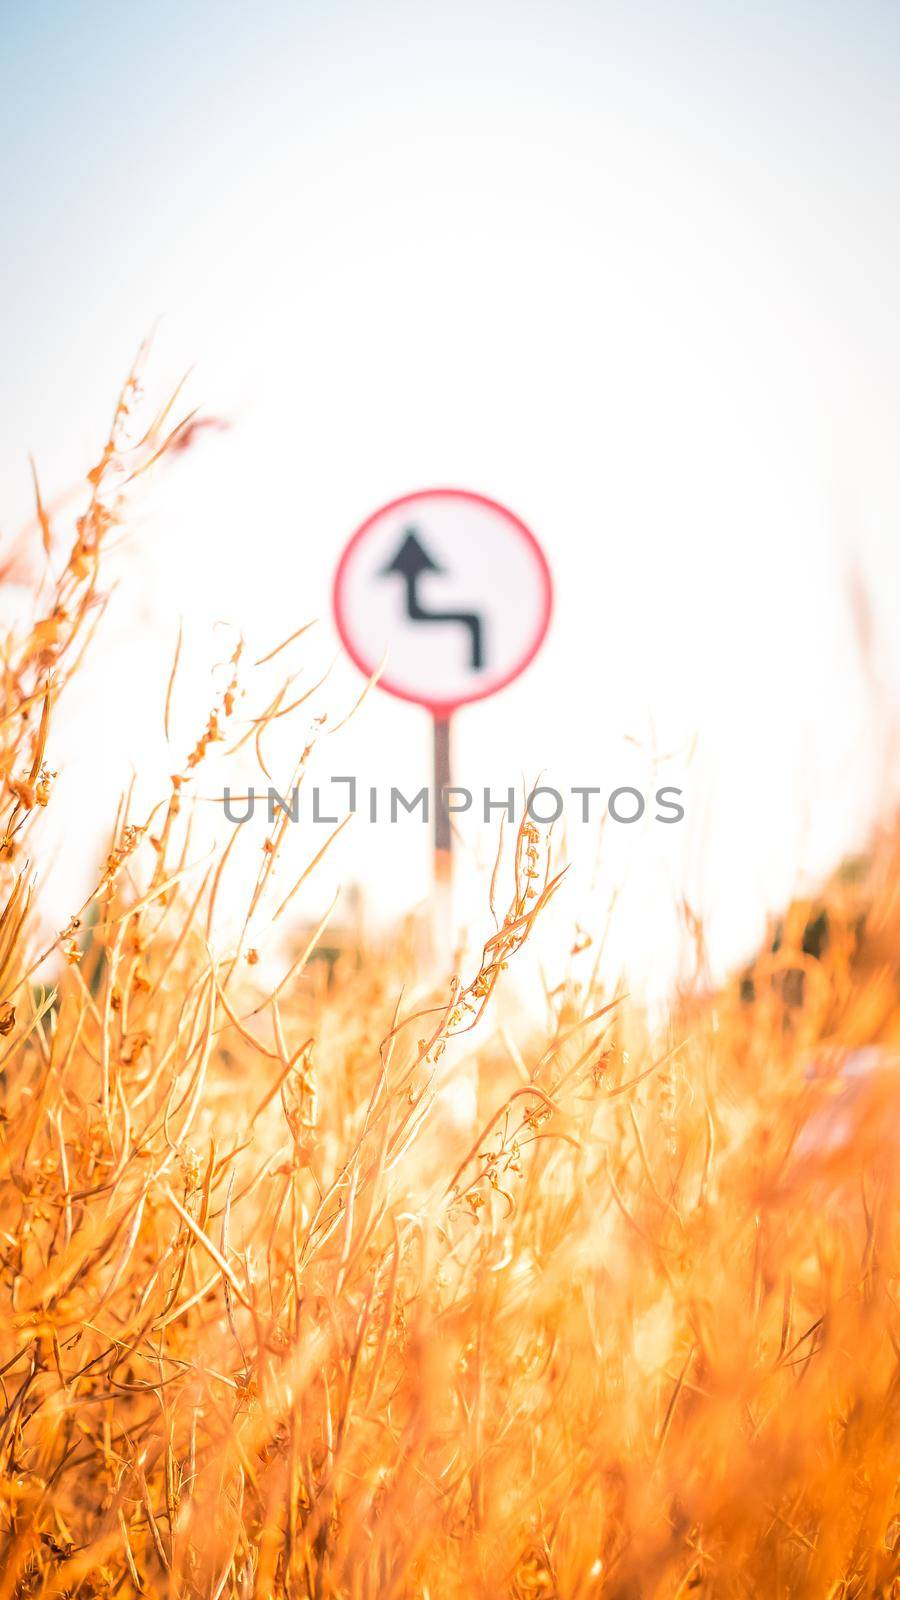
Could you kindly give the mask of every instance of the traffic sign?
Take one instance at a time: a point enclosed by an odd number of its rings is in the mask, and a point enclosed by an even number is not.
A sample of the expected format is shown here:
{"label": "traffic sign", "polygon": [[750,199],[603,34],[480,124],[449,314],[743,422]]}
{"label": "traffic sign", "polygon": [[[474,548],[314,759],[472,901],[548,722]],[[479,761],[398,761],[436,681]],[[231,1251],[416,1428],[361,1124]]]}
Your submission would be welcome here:
{"label": "traffic sign", "polygon": [[491,695],[511,682],[531,662],[547,632],[552,604],[552,584],[545,556],[531,532],[511,511],[493,500],[468,491],[441,487],[406,495],[375,511],[354,534],[341,557],[334,581],[334,610],[339,636],[352,659],[365,674],[372,675],[385,663],[378,685],[392,694],[427,707],[437,720],[446,720],[459,706]]}

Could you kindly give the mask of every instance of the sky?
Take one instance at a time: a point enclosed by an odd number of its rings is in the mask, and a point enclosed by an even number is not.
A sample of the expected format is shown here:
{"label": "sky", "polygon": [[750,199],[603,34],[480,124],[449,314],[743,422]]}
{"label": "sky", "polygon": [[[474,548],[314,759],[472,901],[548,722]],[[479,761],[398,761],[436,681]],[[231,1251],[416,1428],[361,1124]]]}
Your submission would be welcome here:
{"label": "sky", "polygon": [[[97,455],[117,388],[142,338],[153,333],[146,387],[161,397],[189,370],[184,399],[229,422],[141,493],[111,612],[55,753],[68,818],[84,819],[84,859],[58,867],[51,892],[62,923],[132,765],[151,793],[171,767],[159,711],[180,623],[191,668],[181,724],[186,745],[228,622],[263,650],[315,616],[296,658],[312,680],[337,656],[321,705],[338,721],[361,685],[341,651],[330,613],[331,574],[352,531],[385,501],[430,484],[462,485],[506,503],[540,539],[554,573],[555,610],[548,642],[522,679],[456,718],[453,758],[460,782],[503,789],[521,780],[685,790],[684,824],[567,829],[573,863],[559,917],[602,928],[615,898],[613,949],[628,968],[663,982],[679,965],[679,901],[703,914],[719,971],[751,949],[771,911],[858,845],[895,790],[890,733],[898,699],[900,260],[900,12],[888,4],[617,4],[393,3],[54,5],[0,4],[0,179],[3,203],[0,434],[0,528],[8,537],[30,510],[30,451],[49,497],[75,482]],[[431,882],[426,828],[348,828],[309,900],[358,881],[376,919],[421,901]],[[316,760],[322,783],[335,770],[416,789],[429,775],[428,716],[378,693]],[[478,866],[493,856],[493,831],[470,824],[460,846],[459,916],[482,901]],[[868,595],[875,645],[864,667],[850,597],[856,579]],[[319,837],[298,829],[298,860]]]}

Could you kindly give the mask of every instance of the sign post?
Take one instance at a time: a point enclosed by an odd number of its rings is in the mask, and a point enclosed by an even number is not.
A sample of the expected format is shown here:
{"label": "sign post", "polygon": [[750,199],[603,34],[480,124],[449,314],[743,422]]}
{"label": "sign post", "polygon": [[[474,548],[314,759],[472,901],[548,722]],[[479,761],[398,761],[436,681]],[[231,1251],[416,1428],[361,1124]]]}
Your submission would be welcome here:
{"label": "sign post", "polygon": [[433,939],[438,958],[445,963],[453,958],[452,849],[452,833],[449,810],[445,800],[446,791],[451,784],[451,716],[435,715],[433,721],[433,775],[434,899],[432,923]]}
{"label": "sign post", "polygon": [[435,716],[433,726],[434,760],[434,844],[436,860],[440,866],[440,857],[446,857],[448,871],[452,844],[449,812],[446,805],[438,802],[451,784],[451,724],[449,716]]}
{"label": "sign post", "polygon": [[460,489],[438,488],[405,495],[380,508],[360,526],[342,553],[334,579],[333,602],[337,629],[350,658],[369,677],[385,662],[378,686],[397,697],[425,706],[433,718],[434,752],[433,817],[436,885],[449,910],[453,831],[444,792],[452,785],[451,719],[456,709],[503,689],[528,666],[545,638],[552,607],[552,583],[546,559],[531,531],[509,509],[484,496]]}

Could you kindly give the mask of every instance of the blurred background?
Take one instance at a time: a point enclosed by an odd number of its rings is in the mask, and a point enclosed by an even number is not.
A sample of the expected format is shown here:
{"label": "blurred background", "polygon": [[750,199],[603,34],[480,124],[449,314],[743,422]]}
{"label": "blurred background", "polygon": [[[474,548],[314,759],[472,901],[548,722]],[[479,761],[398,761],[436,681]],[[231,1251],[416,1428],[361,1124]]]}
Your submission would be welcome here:
{"label": "blurred background", "polygon": [[[900,250],[900,11],[886,4],[531,3],[168,3],[148,8],[5,2],[0,92],[4,210],[0,514],[7,539],[33,512],[29,451],[51,503],[97,459],[117,390],[143,337],[153,335],[145,382],[157,402],[191,368],[183,399],[220,421],[149,481],[120,561],[121,581],[50,764],[60,768],[61,816],[85,835],[83,884],[66,868],[51,885],[60,927],[93,876],[119,792],[134,767],[151,799],[174,764],[162,738],[162,701],[180,623],[186,632],[176,740],[180,762],[211,699],[209,670],[239,629],[259,655],[310,618],[321,619],[290,657],[312,683],[340,652],[330,613],[331,576],[345,540],[384,500],[436,482],[469,487],[505,502],[536,532],[553,568],[557,601],[549,642],[523,679],[456,720],[457,781],[498,790],[520,781],[684,789],[684,824],[567,828],[573,866],[558,914],[600,930],[614,901],[611,956],[648,984],[665,986],[683,959],[682,900],[704,918],[716,972],[751,950],[772,910],[856,849],[898,790],[893,731],[898,698]],[[357,884],[375,922],[420,903],[430,890],[430,833],[418,823],[373,827],[358,818],[318,874],[305,914]],[[319,782],[338,772],[412,792],[428,779],[431,734],[425,713],[377,693],[314,759]],[[496,830],[463,822],[458,911],[478,923]],[[314,709],[340,719],[361,687],[358,673],[340,657]],[[272,751],[284,779],[309,727],[302,719]],[[297,861],[320,846],[323,829],[295,829]]]}

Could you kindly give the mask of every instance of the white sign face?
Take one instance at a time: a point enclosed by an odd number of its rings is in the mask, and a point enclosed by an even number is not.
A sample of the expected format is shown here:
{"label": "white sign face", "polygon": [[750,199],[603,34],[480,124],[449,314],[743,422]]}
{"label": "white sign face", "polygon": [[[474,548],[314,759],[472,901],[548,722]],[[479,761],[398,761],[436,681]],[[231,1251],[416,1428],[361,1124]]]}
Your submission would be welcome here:
{"label": "white sign face", "polygon": [[340,637],[355,664],[369,676],[384,664],[378,686],[398,696],[426,705],[435,715],[446,716],[459,705],[492,694],[515,678],[531,661],[548,630],[552,601],[552,584],[546,560],[531,532],[507,509],[493,501],[463,490],[435,489],[405,496],[381,508],[354,534],[339,563],[334,586],[334,611]]}

